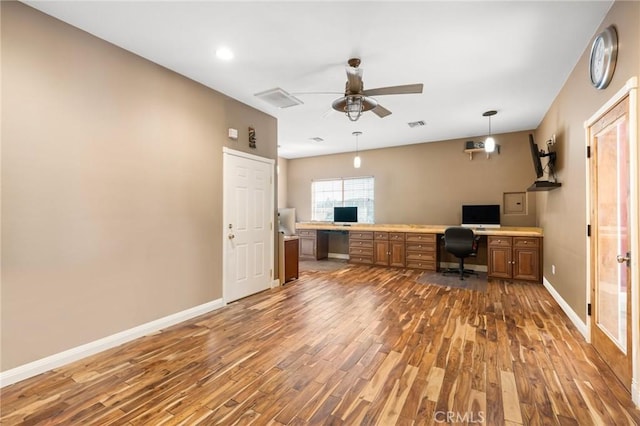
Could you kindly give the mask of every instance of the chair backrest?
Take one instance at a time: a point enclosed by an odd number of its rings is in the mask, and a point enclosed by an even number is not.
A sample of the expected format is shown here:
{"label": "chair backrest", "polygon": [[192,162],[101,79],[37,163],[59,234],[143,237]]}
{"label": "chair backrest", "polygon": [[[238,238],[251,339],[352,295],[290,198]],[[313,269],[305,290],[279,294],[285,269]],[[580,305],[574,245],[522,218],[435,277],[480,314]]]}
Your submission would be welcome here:
{"label": "chair backrest", "polygon": [[468,256],[476,252],[477,249],[475,236],[472,229],[461,227],[450,227],[445,230],[444,236],[445,244],[445,249],[449,252],[458,257]]}

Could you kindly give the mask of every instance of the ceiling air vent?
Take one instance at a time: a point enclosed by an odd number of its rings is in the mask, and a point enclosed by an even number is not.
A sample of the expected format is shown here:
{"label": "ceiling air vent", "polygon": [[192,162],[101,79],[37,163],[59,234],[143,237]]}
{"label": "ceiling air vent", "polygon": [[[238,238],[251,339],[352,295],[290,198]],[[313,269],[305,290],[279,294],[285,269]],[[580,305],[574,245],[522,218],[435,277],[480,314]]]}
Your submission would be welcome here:
{"label": "ceiling air vent", "polygon": [[278,108],[286,108],[298,105],[303,104],[303,102],[282,89],[280,88],[276,88],[254,94],[253,95],[272,105]]}
{"label": "ceiling air vent", "polygon": [[315,141],[316,142],[320,142],[324,141],[324,139],[320,137],[312,137],[308,139]]}
{"label": "ceiling air vent", "polygon": [[425,126],[425,121],[421,120],[420,121],[416,121],[407,123],[410,128],[420,127],[421,126]]}

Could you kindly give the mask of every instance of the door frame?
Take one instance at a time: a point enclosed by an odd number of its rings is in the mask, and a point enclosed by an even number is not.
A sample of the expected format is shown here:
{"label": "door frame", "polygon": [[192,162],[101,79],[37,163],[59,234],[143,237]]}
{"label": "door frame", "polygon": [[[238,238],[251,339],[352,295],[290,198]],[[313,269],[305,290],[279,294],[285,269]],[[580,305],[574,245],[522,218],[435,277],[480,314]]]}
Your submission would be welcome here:
{"label": "door frame", "polygon": [[275,194],[274,182],[275,174],[275,160],[236,150],[227,147],[223,147],[223,179],[222,222],[221,226],[222,232],[222,296],[223,302],[226,306],[228,293],[227,286],[227,263],[229,256],[227,245],[228,231],[225,226],[228,222],[226,210],[226,205],[229,195],[227,186],[225,181],[226,175],[226,159],[230,155],[267,164],[270,166],[270,181],[268,197],[269,201],[268,208],[271,213],[270,218],[270,237],[268,242],[269,246],[269,255],[268,260],[271,270],[269,287],[273,288],[276,282],[279,284],[279,280],[275,279],[275,243],[274,228],[275,210],[274,212]]}
{"label": "door frame", "polygon": [[[638,182],[640,178],[640,151],[638,147],[638,135],[639,129],[637,88],[638,90],[638,77],[631,77],[625,85],[584,123],[585,133],[585,144],[589,147],[591,135],[588,128],[602,117],[606,112],[628,95],[629,99],[629,109],[630,201],[630,215],[629,222],[633,227],[640,223],[640,186]],[[640,273],[639,269],[640,243],[639,229],[631,230],[631,239],[630,243],[631,253],[631,324],[632,332],[631,349],[632,365],[631,394],[633,402],[640,407]],[[588,304],[592,303],[591,296],[591,276],[592,264],[591,241],[587,237],[586,242],[586,299]],[[592,189],[591,185],[592,179],[589,160],[585,155],[586,202],[586,223],[590,225],[590,213]],[[586,318],[587,340],[590,344],[592,333],[590,319]]]}

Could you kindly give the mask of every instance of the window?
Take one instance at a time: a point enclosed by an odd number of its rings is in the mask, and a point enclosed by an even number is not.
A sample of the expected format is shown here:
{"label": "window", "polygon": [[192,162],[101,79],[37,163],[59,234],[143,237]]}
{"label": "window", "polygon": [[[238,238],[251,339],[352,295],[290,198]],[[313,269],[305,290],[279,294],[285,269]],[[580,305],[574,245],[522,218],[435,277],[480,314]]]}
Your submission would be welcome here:
{"label": "window", "polygon": [[358,207],[358,222],[367,223],[374,223],[374,177],[359,177],[355,178],[349,178],[312,181],[312,220],[333,222],[333,207],[349,207],[353,206]]}

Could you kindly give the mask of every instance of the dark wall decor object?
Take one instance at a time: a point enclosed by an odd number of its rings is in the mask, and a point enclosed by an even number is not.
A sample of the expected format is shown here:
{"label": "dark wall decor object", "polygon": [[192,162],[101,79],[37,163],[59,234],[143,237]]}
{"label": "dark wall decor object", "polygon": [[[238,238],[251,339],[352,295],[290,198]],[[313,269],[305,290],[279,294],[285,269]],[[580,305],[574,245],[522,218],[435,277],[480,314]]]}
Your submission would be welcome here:
{"label": "dark wall decor object", "polygon": [[249,147],[255,149],[256,147],[256,133],[254,128],[250,127],[248,128],[249,136]]}

